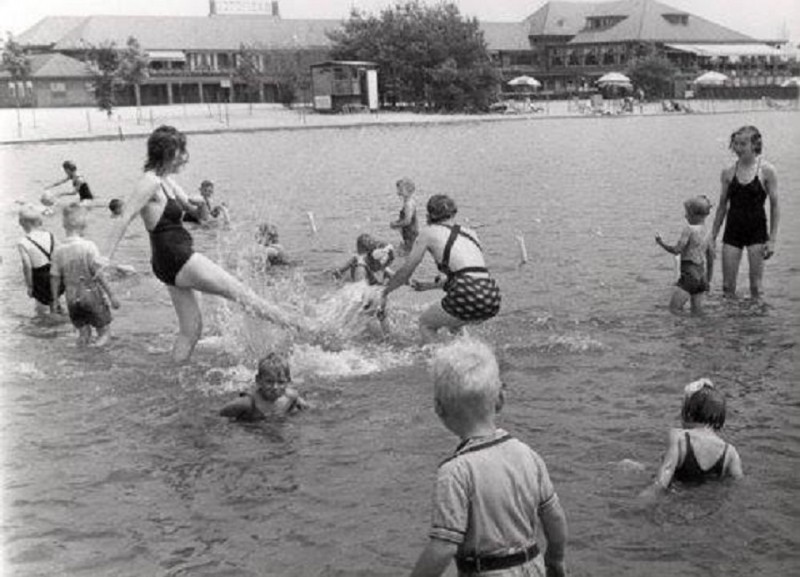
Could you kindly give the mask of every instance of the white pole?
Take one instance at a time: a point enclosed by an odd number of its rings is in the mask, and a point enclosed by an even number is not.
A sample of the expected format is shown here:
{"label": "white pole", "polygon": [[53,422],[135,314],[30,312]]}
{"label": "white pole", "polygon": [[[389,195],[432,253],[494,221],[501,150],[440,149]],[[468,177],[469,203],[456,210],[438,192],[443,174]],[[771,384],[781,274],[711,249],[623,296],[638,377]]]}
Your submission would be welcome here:
{"label": "white pole", "polygon": [[318,232],[313,213],[313,212],[308,211],[307,215],[311,229],[314,235],[317,235]]}
{"label": "white pole", "polygon": [[520,255],[520,264],[526,264],[528,261],[528,255],[524,237],[522,234],[515,236],[519,247]]}

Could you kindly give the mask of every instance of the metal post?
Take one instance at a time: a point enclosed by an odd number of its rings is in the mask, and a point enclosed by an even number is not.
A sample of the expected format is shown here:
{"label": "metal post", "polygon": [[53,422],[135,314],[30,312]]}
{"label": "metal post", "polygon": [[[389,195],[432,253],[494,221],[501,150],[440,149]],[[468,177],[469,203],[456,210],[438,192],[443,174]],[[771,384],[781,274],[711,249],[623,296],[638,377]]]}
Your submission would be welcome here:
{"label": "metal post", "polygon": [[91,124],[90,115],[89,111],[87,110],[85,114],[86,115],[87,127],[88,133],[90,133],[92,132],[92,128]]}

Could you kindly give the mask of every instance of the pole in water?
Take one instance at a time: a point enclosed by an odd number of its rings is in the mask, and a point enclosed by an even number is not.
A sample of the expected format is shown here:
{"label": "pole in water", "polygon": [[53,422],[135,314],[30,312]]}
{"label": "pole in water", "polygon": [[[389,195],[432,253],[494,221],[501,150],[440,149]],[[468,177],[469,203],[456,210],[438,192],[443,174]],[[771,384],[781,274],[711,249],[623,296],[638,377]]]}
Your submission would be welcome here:
{"label": "pole in water", "polygon": [[87,127],[88,133],[91,133],[92,131],[91,123],[90,114],[88,110],[86,110],[86,115]]}
{"label": "pole in water", "polygon": [[528,261],[528,255],[524,237],[522,234],[515,236],[519,247],[520,255],[520,264],[526,264]]}
{"label": "pole in water", "polygon": [[313,212],[308,211],[307,215],[311,229],[315,236],[318,232],[313,213]]}

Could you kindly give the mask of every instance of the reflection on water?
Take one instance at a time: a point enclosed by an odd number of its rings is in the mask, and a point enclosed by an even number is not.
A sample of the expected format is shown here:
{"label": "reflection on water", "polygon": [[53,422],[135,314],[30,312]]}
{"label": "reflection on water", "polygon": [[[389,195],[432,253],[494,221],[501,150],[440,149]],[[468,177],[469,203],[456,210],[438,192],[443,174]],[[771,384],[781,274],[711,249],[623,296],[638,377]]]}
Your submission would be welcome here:
{"label": "reflection on water", "polygon": [[[136,222],[121,246],[119,262],[135,266],[140,275],[114,281],[124,307],[115,313],[112,344],[105,350],[79,351],[70,325],[32,322],[17,263],[14,199],[34,199],[64,158],[73,158],[102,197],[125,195],[139,175],[144,141],[1,148],[3,226],[0,280],[4,298],[0,327],[3,345],[2,398],[4,556],[11,575],[397,575],[408,570],[426,537],[431,484],[437,464],[456,444],[434,416],[426,361],[430,352],[415,345],[415,318],[435,294],[399,290],[392,299],[392,334],[370,334],[357,285],[336,286],[325,272],[344,262],[360,232],[397,242],[386,224],[397,216],[394,181],[405,174],[417,181],[420,206],[432,192],[450,193],[459,201],[459,217],[477,229],[504,295],[501,316],[471,331],[495,345],[510,391],[501,424],[535,447],[547,462],[570,521],[569,563],[575,575],[640,576],[791,574],[797,567],[799,509],[795,497],[799,439],[796,383],[800,254],[797,221],[800,143],[796,112],[747,115],[598,119],[201,136],[189,138],[193,161],[180,179],[190,191],[208,177],[232,210],[234,228],[193,230],[198,248],[241,275],[260,294],[324,322],[326,337],[314,340],[251,319],[221,300],[204,296],[205,332],[192,365],[173,367],[169,352],[177,326],[167,292],[149,273],[147,237]],[[675,275],[673,261],[652,243],[656,231],[670,239],[680,231],[683,197],[701,192],[715,197],[719,171],[730,159],[726,135],[746,122],[758,125],[780,177],[783,224],[776,257],[766,265],[766,304],[721,299],[716,278],[705,320],[671,316],[666,309]],[[671,426],[677,425],[683,385],[707,375],[726,393],[730,405],[724,435],[742,454],[746,478],[741,484],[672,493],[653,507],[635,498],[656,470]],[[295,383],[315,408],[292,418],[247,425],[229,423],[216,413],[228,399],[251,385],[257,358],[275,347],[289,350]],[[240,265],[259,222],[275,222],[296,265],[253,273]],[[103,207],[92,214],[89,236],[103,245],[111,224]],[[530,262],[520,268],[516,236],[525,236]],[[433,277],[436,269],[426,260],[419,277]],[[57,217],[46,226],[62,237]],[[317,234],[310,229],[307,212],[315,214]],[[746,291],[746,263],[739,284]]]}

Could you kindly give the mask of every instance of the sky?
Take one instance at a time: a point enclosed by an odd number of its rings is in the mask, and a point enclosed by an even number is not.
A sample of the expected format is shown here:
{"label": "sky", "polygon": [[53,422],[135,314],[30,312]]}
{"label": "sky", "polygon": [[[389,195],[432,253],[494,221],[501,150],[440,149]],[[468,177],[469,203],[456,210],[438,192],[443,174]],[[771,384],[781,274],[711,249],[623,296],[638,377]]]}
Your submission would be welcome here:
{"label": "sky", "polygon": [[[20,34],[45,16],[68,15],[86,16],[91,15],[190,15],[203,16],[208,14],[208,0],[0,0],[0,33]],[[665,4],[688,12],[761,40],[790,39],[795,43],[800,42],[800,0],[660,0]],[[279,0],[281,16],[287,19],[346,19],[352,7],[375,13],[396,2],[388,0]],[[480,21],[520,21],[545,4],[547,0],[454,0],[464,15],[477,17]]]}

